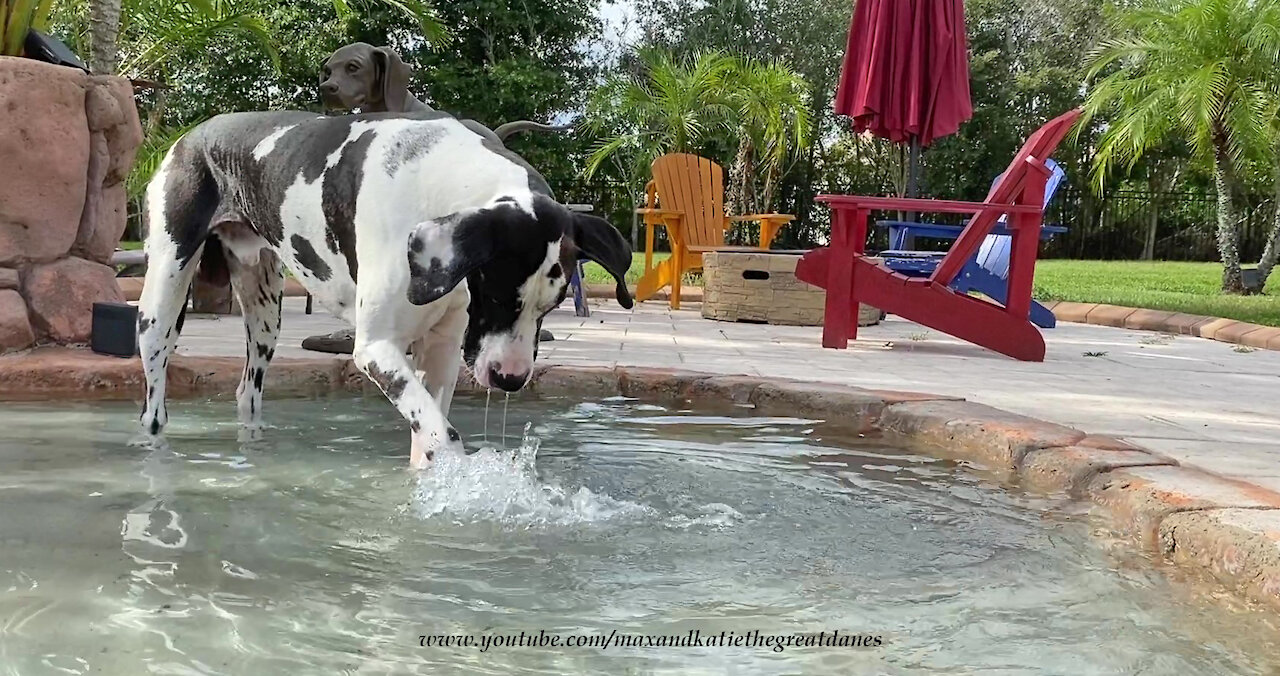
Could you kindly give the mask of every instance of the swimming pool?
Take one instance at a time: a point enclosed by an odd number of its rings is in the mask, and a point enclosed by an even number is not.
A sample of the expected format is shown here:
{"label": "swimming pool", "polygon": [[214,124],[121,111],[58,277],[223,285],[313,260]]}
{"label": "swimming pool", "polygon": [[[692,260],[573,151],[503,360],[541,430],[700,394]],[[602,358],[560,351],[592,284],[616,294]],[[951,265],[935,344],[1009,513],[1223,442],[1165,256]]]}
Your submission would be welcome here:
{"label": "swimming pool", "polygon": [[273,400],[267,406],[270,428],[261,439],[241,441],[232,402],[173,402],[166,444],[138,443],[133,404],[21,404],[0,410],[0,674],[186,674],[583,673],[1263,673],[1280,668],[1280,635],[1264,613],[1203,602],[1136,554],[1114,553],[1090,533],[1090,521],[1059,503],[1011,493],[957,464],[888,447],[875,439],[832,437],[809,420],[698,413],[622,400],[512,399],[504,436],[500,403],[490,408],[486,444],[484,399],[461,396],[451,417],[473,448],[503,447],[441,462],[423,477],[407,473],[407,436],[397,415],[380,397]]}

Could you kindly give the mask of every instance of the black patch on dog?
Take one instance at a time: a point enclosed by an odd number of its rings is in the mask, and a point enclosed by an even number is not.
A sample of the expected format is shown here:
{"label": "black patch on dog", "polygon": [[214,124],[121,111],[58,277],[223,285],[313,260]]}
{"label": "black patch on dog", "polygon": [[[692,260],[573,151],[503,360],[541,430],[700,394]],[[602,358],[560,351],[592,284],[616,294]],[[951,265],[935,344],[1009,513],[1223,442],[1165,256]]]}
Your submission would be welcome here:
{"label": "black patch on dog", "polygon": [[200,154],[185,137],[174,144],[170,152],[171,157],[164,179],[164,186],[159,186],[164,196],[164,229],[175,245],[177,259],[181,267],[185,267],[200,249],[208,235],[212,218],[218,206],[219,192],[213,176]]}
{"label": "black patch on dog", "polygon": [[321,203],[326,222],[326,240],[334,240],[346,259],[352,280],[357,279],[357,263],[354,219],[357,197],[362,187],[364,178],[363,169],[367,156],[369,146],[376,134],[369,129],[344,147],[337,164],[326,171],[323,178]]}
{"label": "black patch on dog", "polygon": [[368,365],[368,374],[373,381],[381,388],[389,399],[394,402],[401,396],[408,383],[407,379],[397,374],[391,372],[383,371],[375,362]]}
{"label": "black patch on dog", "polygon": [[388,174],[394,176],[400,168],[422,156],[445,135],[445,128],[437,126],[421,126],[403,130],[397,134],[384,158],[384,168]]}
{"label": "black patch on dog", "polygon": [[328,264],[319,257],[309,241],[300,235],[294,234],[290,241],[295,253],[295,258],[299,264],[321,281],[326,281],[331,277],[332,272]]}
{"label": "black patch on dog", "polygon": [[254,370],[253,379],[255,391],[256,390],[261,392],[263,380],[265,373],[265,369],[259,368]]}
{"label": "black patch on dog", "polygon": [[257,353],[260,358],[269,358],[271,351],[268,345],[259,343],[260,344],[256,344],[256,349]]}
{"label": "black patch on dog", "polygon": [[449,440],[454,442],[461,441],[461,436],[459,432],[453,427],[449,427],[447,431]]}
{"label": "black patch on dog", "polygon": [[559,278],[563,275],[562,266],[558,263],[551,266],[547,274],[548,278],[554,280]]}

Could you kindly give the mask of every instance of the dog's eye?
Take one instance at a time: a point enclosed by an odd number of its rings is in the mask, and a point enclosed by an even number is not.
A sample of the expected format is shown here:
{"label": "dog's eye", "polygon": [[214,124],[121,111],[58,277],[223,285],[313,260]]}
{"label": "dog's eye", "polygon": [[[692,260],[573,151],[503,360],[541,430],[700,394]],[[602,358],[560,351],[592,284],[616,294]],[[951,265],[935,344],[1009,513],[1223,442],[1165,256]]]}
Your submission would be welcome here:
{"label": "dog's eye", "polygon": [[554,263],[550,268],[547,274],[550,279],[558,279],[563,273],[560,263]]}
{"label": "dog's eye", "polygon": [[358,64],[354,63],[348,63],[347,68],[346,66],[347,71],[352,73],[356,72],[359,68]]}

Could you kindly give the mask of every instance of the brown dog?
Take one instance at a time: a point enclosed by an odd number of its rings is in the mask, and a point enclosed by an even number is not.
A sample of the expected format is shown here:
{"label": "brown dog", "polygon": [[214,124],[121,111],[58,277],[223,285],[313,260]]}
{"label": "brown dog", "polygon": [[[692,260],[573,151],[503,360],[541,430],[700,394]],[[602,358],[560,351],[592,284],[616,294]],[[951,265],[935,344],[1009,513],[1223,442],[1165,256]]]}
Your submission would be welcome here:
{"label": "brown dog", "polygon": [[[332,110],[351,110],[358,109],[362,112],[398,112],[429,111],[434,110],[412,95],[407,89],[412,71],[394,50],[388,47],[374,47],[366,43],[359,42],[344,46],[333,53],[323,65],[320,90],[323,103]],[[484,137],[502,144],[513,133],[530,130],[547,131],[567,131],[571,126],[552,126],[529,121],[519,121],[503,124],[494,131],[473,120],[461,120],[464,125]]]}

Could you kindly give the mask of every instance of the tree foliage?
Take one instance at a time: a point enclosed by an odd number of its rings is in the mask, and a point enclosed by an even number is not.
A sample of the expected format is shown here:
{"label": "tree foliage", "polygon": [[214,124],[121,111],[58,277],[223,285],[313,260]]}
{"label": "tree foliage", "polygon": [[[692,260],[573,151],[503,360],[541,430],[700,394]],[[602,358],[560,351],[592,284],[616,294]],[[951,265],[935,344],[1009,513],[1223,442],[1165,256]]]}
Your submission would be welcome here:
{"label": "tree foliage", "polygon": [[733,56],[714,50],[676,57],[661,49],[651,47],[639,51],[631,69],[610,76],[594,94],[588,106],[588,130],[601,138],[587,162],[588,176],[610,161],[623,171],[634,188],[646,181],[651,162],[664,153],[688,152],[725,160],[709,150],[716,141],[736,136],[736,151],[731,159],[728,206],[731,213],[746,213],[770,208],[779,178],[790,160],[805,146],[810,130],[804,80],[780,64]]}
{"label": "tree foliage", "polygon": [[1243,292],[1239,247],[1241,167],[1250,156],[1273,155],[1280,93],[1280,4],[1271,0],[1161,0],[1144,2],[1119,14],[1117,24],[1120,34],[1099,46],[1088,72],[1091,88],[1085,108],[1087,116],[1108,115],[1108,126],[1093,157],[1095,181],[1100,183],[1118,164],[1129,170],[1149,151],[1176,137],[1197,155],[1212,164],[1218,201],[1218,248],[1224,268],[1223,291]]}
{"label": "tree foliage", "polygon": [[591,133],[603,136],[589,158],[586,172],[594,175],[607,160],[618,162],[631,180],[641,180],[648,175],[650,163],[660,155],[670,152],[703,152],[708,136],[731,129],[734,114],[727,80],[736,63],[722,52],[712,51],[678,57],[656,48],[647,48],[637,54],[634,72],[614,74],[594,93],[588,109],[588,128]]}

